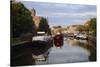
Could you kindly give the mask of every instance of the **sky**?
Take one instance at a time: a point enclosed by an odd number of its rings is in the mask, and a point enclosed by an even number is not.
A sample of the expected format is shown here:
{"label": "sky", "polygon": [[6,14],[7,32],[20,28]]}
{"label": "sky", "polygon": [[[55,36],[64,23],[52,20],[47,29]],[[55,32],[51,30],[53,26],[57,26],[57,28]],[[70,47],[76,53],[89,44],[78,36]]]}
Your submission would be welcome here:
{"label": "sky", "polygon": [[83,24],[87,21],[91,19],[89,18],[96,18],[96,5],[86,5],[74,4],[70,4],[56,3],[41,2],[27,1],[20,1],[25,5],[26,9],[27,7],[30,11],[33,7],[36,11],[36,15],[38,16],[42,16],[47,18],[48,20],[48,24],[49,22],[50,27],[55,26],[62,25],[60,26],[74,25],[79,24],[77,25]]}

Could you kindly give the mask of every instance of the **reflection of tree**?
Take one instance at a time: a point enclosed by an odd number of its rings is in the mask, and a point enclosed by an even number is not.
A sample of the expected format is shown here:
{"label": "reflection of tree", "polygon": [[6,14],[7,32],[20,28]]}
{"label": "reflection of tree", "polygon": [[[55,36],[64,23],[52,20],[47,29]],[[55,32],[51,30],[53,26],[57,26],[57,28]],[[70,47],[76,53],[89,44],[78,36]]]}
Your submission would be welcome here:
{"label": "reflection of tree", "polygon": [[92,61],[96,61],[96,51],[92,45],[88,44],[84,44],[80,42],[79,43],[78,45],[86,49],[90,52],[89,60]]}
{"label": "reflection of tree", "polygon": [[[92,45],[88,45],[90,44],[85,40],[80,40],[82,41],[78,40],[67,40],[67,43],[74,46],[79,46],[86,49],[86,50],[90,50],[91,46]],[[84,41],[85,41],[85,42],[84,43]]]}
{"label": "reflection of tree", "polygon": [[88,41],[85,42],[85,43],[79,40],[68,40],[67,43],[72,44],[70,45],[76,46],[76,45],[81,47],[89,51],[90,53],[89,60],[94,61],[96,61],[96,49],[95,49],[93,45],[92,47],[93,44],[92,43],[88,43]]}
{"label": "reflection of tree", "polygon": [[96,50],[92,48],[90,48],[90,53],[89,60],[92,61],[96,61]]}
{"label": "reflection of tree", "polygon": [[78,42],[78,44],[77,45],[88,50],[89,50],[89,46],[90,47],[87,41],[87,43]]}

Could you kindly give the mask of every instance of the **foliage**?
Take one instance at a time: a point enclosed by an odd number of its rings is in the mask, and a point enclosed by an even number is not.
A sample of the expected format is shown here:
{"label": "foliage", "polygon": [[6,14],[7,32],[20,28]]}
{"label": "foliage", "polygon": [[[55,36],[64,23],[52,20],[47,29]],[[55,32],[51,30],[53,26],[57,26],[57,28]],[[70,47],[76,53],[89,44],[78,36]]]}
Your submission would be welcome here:
{"label": "foliage", "polygon": [[85,29],[83,25],[79,25],[76,30],[77,31],[81,32],[85,30]]}
{"label": "foliage", "polygon": [[84,24],[84,27],[85,31],[91,32],[92,37],[93,36],[96,36],[96,18],[92,18]]}
{"label": "foliage", "polygon": [[90,31],[91,31],[93,36],[96,36],[96,18],[93,18],[90,20],[91,24]]}
{"label": "foliage", "polygon": [[40,21],[40,22],[39,26],[38,31],[43,31],[47,33],[51,34],[51,33],[48,23],[47,19],[42,17]]}
{"label": "foliage", "polygon": [[23,34],[27,34],[25,33],[32,32],[30,33],[34,32],[31,30],[34,30],[35,26],[31,16],[30,15],[30,11],[20,2],[12,2],[10,3],[11,7],[11,36],[14,37],[18,37],[22,35]]}
{"label": "foliage", "polygon": [[84,24],[84,29],[85,31],[89,31],[90,27],[91,27],[91,23],[90,20],[88,21]]}

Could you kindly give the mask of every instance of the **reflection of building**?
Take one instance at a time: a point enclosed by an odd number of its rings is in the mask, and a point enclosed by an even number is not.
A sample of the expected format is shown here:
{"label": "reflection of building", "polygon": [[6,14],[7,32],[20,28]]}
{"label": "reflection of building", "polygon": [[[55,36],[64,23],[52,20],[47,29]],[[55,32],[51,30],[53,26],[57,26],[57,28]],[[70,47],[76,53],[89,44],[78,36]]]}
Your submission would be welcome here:
{"label": "reflection of building", "polygon": [[36,12],[35,9],[32,9],[31,11],[31,15],[33,18],[34,23],[35,23],[37,29],[39,26],[39,25],[41,18],[40,16],[36,16]]}

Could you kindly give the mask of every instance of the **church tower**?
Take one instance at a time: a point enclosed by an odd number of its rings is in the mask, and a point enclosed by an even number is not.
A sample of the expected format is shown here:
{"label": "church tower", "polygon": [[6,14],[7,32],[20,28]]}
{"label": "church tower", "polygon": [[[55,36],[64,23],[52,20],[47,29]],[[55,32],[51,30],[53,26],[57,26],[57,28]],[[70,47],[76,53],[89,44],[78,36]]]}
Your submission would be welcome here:
{"label": "church tower", "polygon": [[34,8],[31,10],[31,15],[32,17],[36,16],[36,12]]}
{"label": "church tower", "polygon": [[35,24],[36,28],[38,29],[41,18],[40,16],[36,16],[36,12],[34,8],[31,10],[31,15]]}

